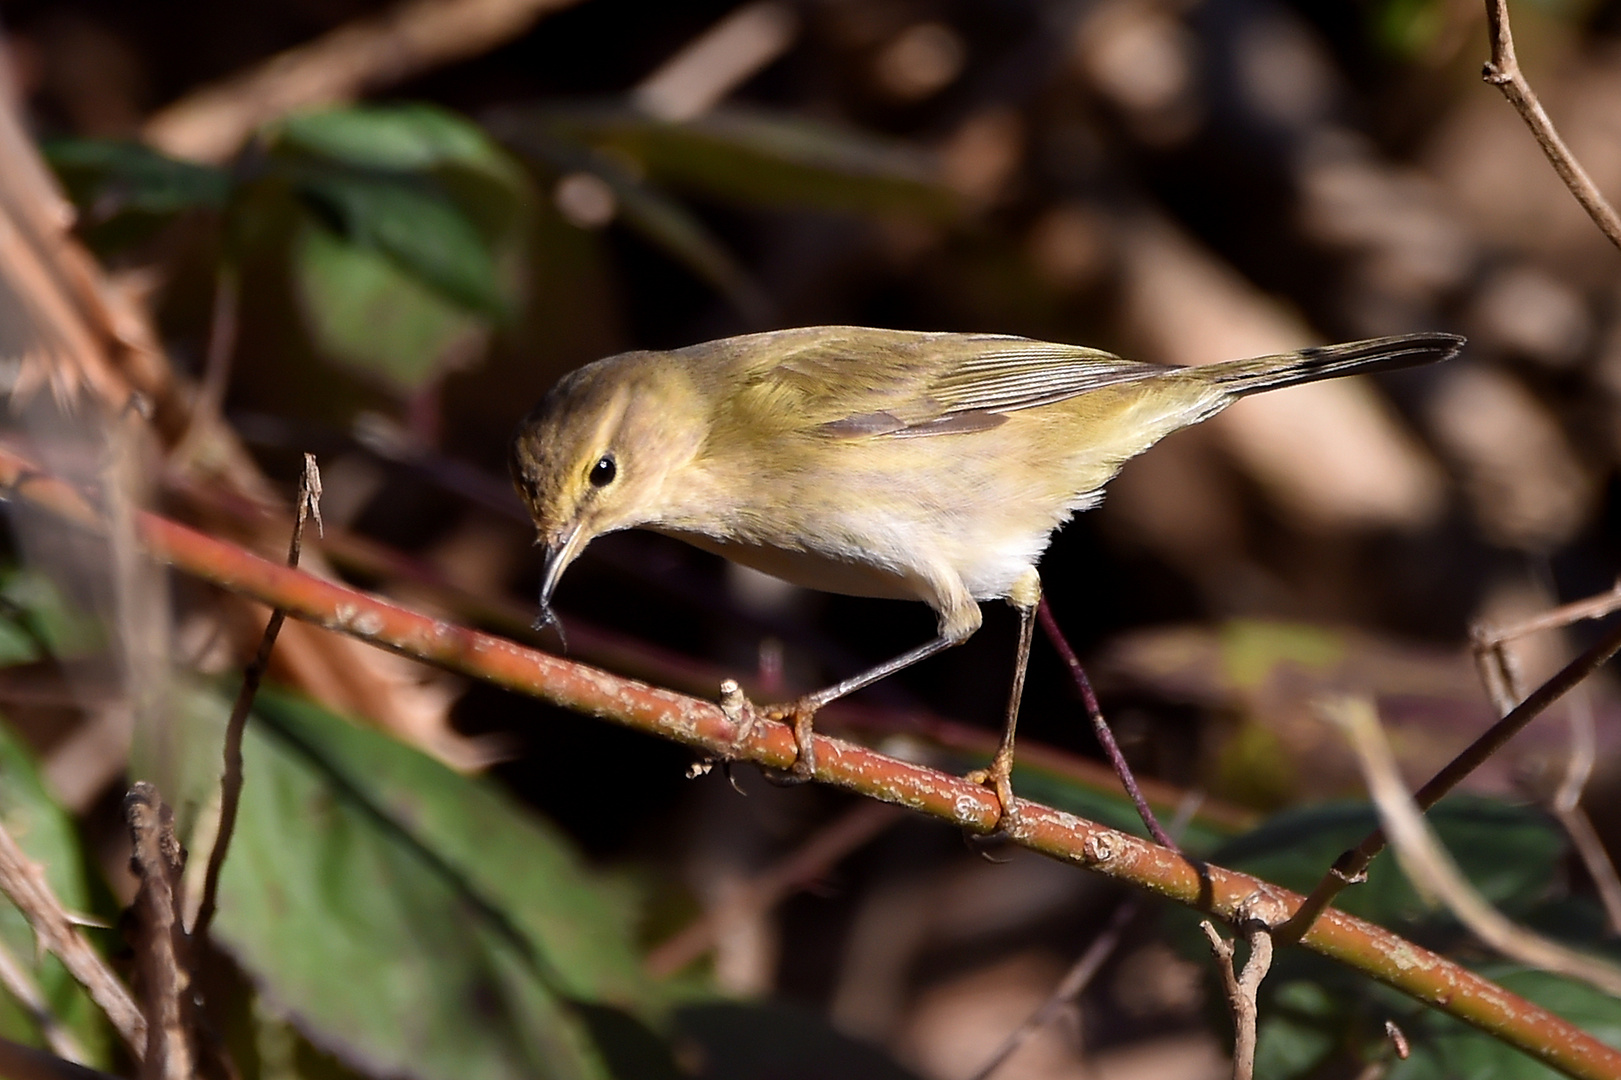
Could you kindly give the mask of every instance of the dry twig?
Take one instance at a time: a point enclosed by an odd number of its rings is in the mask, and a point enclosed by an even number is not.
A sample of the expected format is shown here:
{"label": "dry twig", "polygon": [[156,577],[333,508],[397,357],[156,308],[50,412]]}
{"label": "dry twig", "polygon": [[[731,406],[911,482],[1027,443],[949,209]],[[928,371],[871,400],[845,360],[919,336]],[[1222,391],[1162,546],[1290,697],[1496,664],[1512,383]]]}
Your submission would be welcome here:
{"label": "dry twig", "polygon": [[711,110],[734,90],[782,55],[792,44],[800,26],[795,8],[779,0],[756,0],[729,13],[691,41],[632,90],[631,101],[652,116],[671,121],[690,121]]}
{"label": "dry twig", "polygon": [[1117,776],[1152,837],[1162,846],[1174,851],[1180,850],[1173,838],[1163,829],[1142,793],[1131,769],[1124,757],[1103,714],[1089,679],[1077,656],[1058,626],[1045,596],[1038,603],[1038,618],[1045,632],[1068,667],[1093,726],[1096,737],[1108,756]]}
{"label": "dry twig", "polygon": [[[1414,795],[1414,801],[1424,810],[1432,807],[1530,722],[1621,651],[1621,625],[1616,626],[1540,686],[1449,762]],[[1301,939],[1346,886],[1363,881],[1368,864],[1387,844],[1383,827],[1373,830],[1357,847],[1342,854],[1288,921],[1274,928],[1279,940],[1290,943]]]}
{"label": "dry twig", "polygon": [[1506,627],[1475,626],[1471,636],[1477,650],[1503,644],[1544,631],[1564,628],[1580,621],[1600,619],[1621,608],[1621,579],[1611,590],[1550,609],[1538,615]]}
{"label": "dry twig", "polygon": [[132,1054],[139,1058],[144,1054],[146,1042],[146,1022],[130,993],[98,953],[82,938],[70,917],[47,882],[41,867],[29,859],[4,827],[0,825],[0,887],[24,915],[44,948],[57,956],[76,981],[83,985],[111,1022]]}
{"label": "dry twig", "polygon": [[132,841],[131,869],[141,881],[133,907],[138,927],[137,953],[147,1017],[147,1045],[141,1073],[143,1080],[193,1080],[194,1054],[186,1020],[193,982],[190,958],[181,918],[179,885],[185,855],[173,831],[173,815],[152,784],[138,781],[126,796],[124,810]]}
{"label": "dry twig", "polygon": [[1143,910],[1144,905],[1140,897],[1130,897],[1117,904],[1108,921],[1063,977],[1058,985],[1037,1010],[1005,1038],[971,1080],[989,1080],[1027,1042],[1055,1020],[1077,1000],[1118,946],[1126,929]]}
{"label": "dry twig", "polygon": [[[1065,974],[1049,996],[1023,1023],[1006,1037],[971,1080],[988,1080],[1030,1039],[1050,1024],[1074,1004],[1119,945],[1125,931],[1144,907],[1141,897],[1130,897],[1117,904],[1107,923]],[[1203,801],[1203,793],[1191,792],[1182,802],[1169,830],[1173,838],[1180,837]]]}
{"label": "dry twig", "polygon": [[1564,946],[1512,922],[1490,905],[1469,882],[1433,833],[1402,782],[1394,756],[1371,702],[1365,699],[1342,699],[1324,708],[1345,731],[1357,755],[1367,785],[1403,871],[1420,893],[1439,901],[1473,933],[1502,955],[1527,965],[1585,981],[1610,995],[1621,996],[1621,968]]}
{"label": "dry twig", "polygon": [[644,962],[645,969],[656,978],[676,974],[712,948],[723,926],[771,908],[790,894],[815,882],[847,855],[866,844],[898,820],[900,813],[895,807],[864,801],[829,823],[786,858],[742,886],[727,903],[709,911],[650,951]]}
{"label": "dry twig", "polygon": [[173,457],[182,462],[220,424],[237,344],[240,318],[240,271],[231,262],[224,262],[216,272],[205,357],[203,378],[192,402],[185,432],[176,443]]}
{"label": "dry twig", "polygon": [[40,1029],[48,1045],[57,1057],[76,1063],[82,1064],[87,1058],[85,1051],[71,1031],[66,1028],[51,1010],[51,1006],[38,982],[7,946],[0,942],[0,982]]}
{"label": "dry twig", "polygon": [[[1592,705],[1586,695],[1573,695],[1568,710],[1572,741],[1563,778],[1547,806],[1565,830],[1596,887],[1611,933],[1621,933],[1621,877],[1580,801],[1596,762],[1596,743]],[[1581,620],[1601,618],[1621,607],[1621,581],[1611,591],[1555,608],[1507,629],[1492,629],[1477,625],[1471,635],[1475,657],[1486,691],[1500,713],[1507,714],[1523,696],[1517,664],[1506,643],[1537,632],[1559,629]]]}
{"label": "dry twig", "polygon": [[1241,971],[1234,973],[1234,944],[1222,938],[1209,920],[1200,923],[1216,957],[1218,970],[1234,1019],[1235,1035],[1232,1073],[1234,1080],[1252,1080],[1257,1036],[1258,1010],[1257,998],[1260,985],[1271,966],[1274,942],[1270,930],[1260,921],[1247,921],[1242,929],[1250,950]]}
{"label": "dry twig", "polygon": [[151,117],[142,132],[147,141],[173,156],[220,163],[236,151],[259,126],[291,112],[346,102],[374,90],[409,79],[432,68],[480,54],[526,31],[540,17],[578,2],[574,0],[411,0],[339,27],[317,39],[274,56],[226,80],[203,87]]}
{"label": "dry twig", "polygon": [[[151,556],[214,584],[286,609],[290,615],[482,681],[687,745],[709,756],[729,755],[777,769],[790,768],[798,753],[792,734],[783,724],[763,723],[739,746],[735,730],[716,704],[649,686],[414,612],[333,582],[318,579],[148,512],[140,516],[144,541]],[[956,827],[989,834],[1001,822],[1007,841],[1227,919],[1242,918],[1258,894],[1291,909],[1301,898],[1248,875],[1187,859],[1155,844],[1041,804],[1019,799],[1013,821],[1004,820],[995,793],[957,777],[819,734],[816,779],[847,790],[916,810]],[[1299,943],[1484,1031],[1572,1077],[1621,1080],[1621,1053],[1556,1015],[1394,933],[1332,909],[1314,921]],[[94,530],[96,513],[74,489],[0,447],[0,492]]]}
{"label": "dry twig", "polygon": [[1491,58],[1483,70],[1483,78],[1500,89],[1528,126],[1558,175],[1601,231],[1612,243],[1621,249],[1621,217],[1600,191],[1564,142],[1518,66],[1506,0],[1485,0],[1491,44]]}
{"label": "dry twig", "polygon": [[[202,896],[191,934],[198,943],[205,941],[217,907],[219,879],[234,830],[243,782],[242,744],[247,719],[287,612],[279,607],[272,610],[257,652],[244,671],[241,686],[228,721],[224,744],[224,770],[221,781],[221,800],[218,829],[208,858]],[[300,559],[305,521],[312,517],[320,529],[321,480],[314,455],[306,453],[297,498],[296,514],[287,560],[288,567],[296,567]]]}

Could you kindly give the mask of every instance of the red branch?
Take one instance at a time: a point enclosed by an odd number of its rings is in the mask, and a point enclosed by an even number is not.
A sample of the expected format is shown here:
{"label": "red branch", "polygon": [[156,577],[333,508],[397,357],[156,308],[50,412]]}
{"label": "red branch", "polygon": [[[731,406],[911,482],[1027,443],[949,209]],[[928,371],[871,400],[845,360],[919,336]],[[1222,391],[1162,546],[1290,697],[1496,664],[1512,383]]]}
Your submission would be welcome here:
{"label": "red branch", "polygon": [[[251,554],[241,548],[148,512],[138,522],[151,556],[197,577],[287,611],[289,615],[456,672],[695,748],[706,755],[737,758],[784,770],[797,756],[791,730],[780,723],[761,723],[739,748],[733,728],[716,704],[639,683],[415,612]],[[918,811],[980,834],[1001,824],[1010,841],[1228,920],[1252,916],[1258,905],[1288,913],[1300,905],[1301,896],[1250,876],[1189,860],[1161,846],[1037,803],[1016,799],[1011,814],[1001,816],[995,794],[981,785],[824,736],[816,736],[816,780]],[[1300,943],[1495,1036],[1572,1077],[1621,1080],[1621,1052],[1484,978],[1377,926],[1330,908],[1317,919]],[[86,526],[97,527],[96,514],[75,490],[0,448],[0,488]]]}

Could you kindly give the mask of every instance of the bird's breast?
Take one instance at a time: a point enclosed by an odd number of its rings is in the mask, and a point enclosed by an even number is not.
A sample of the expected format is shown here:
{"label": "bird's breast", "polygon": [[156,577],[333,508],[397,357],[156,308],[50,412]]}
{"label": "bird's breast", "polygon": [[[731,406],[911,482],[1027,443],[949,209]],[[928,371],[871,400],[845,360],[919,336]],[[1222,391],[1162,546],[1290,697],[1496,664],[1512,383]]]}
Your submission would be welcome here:
{"label": "bird's breast", "polygon": [[722,538],[695,532],[661,529],[660,531],[735,562],[799,586],[838,594],[888,599],[930,600],[913,577],[895,565],[873,559],[871,552],[851,547],[846,549],[779,546],[766,542]]}

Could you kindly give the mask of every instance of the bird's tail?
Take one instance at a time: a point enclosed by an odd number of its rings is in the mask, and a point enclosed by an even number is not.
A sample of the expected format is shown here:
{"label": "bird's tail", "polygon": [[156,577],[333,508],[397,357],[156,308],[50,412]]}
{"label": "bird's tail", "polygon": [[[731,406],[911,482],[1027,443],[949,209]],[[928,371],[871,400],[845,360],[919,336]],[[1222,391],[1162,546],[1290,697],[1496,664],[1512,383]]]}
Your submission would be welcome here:
{"label": "bird's tail", "polygon": [[1205,368],[1214,383],[1235,396],[1302,384],[1346,375],[1397,369],[1445,360],[1455,355],[1465,344],[1465,337],[1446,333],[1429,332],[1368,339],[1349,343],[1307,348],[1294,352],[1211,364]]}

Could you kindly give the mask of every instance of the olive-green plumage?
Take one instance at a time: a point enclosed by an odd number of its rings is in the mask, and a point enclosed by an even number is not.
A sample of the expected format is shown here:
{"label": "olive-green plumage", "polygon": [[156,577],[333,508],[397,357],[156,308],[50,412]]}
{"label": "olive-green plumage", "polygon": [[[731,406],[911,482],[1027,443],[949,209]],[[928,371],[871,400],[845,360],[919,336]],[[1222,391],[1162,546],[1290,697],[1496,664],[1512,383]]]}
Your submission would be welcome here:
{"label": "olive-green plumage", "polygon": [[[598,361],[566,376],[524,420],[513,440],[510,468],[548,554],[540,592],[542,622],[550,621],[550,597],[561,573],[593,537],[634,526],[659,530],[800,585],[849,594],[923,600],[939,614],[939,637],[873,669],[768,712],[793,719],[798,751],[793,774],[808,779],[815,771],[811,718],[818,707],[965,639],[980,626],[979,600],[1005,598],[1021,612],[1020,643],[1000,748],[988,769],[973,775],[994,785],[1004,811],[1010,810],[1014,733],[1040,586],[1036,565],[1054,530],[1077,511],[1095,504],[1122,464],[1174,430],[1202,421],[1245,394],[1337,376],[1446,359],[1464,340],[1444,333],[1391,337],[1196,367],[1168,367],[1132,362],[1096,350],[1007,336],[814,327],[735,337],[668,352],[632,352]],[[756,710],[737,706],[740,740],[751,730]]]}
{"label": "olive-green plumage", "polygon": [[1037,596],[1036,565],[1054,530],[1076,511],[1094,505],[1123,463],[1174,430],[1204,420],[1244,394],[1336,376],[1445,359],[1461,348],[1462,339],[1448,334],[1414,334],[1195,367],[1169,367],[1128,361],[1094,349],[995,335],[908,332],[851,327],[814,327],[735,337],[667,352],[632,352],[598,361],[566,376],[525,420],[514,439],[511,470],[550,556],[543,604],[563,569],[596,534],[632,526],[659,530],[796,583],[833,592],[923,600],[939,613],[942,636],[961,641],[980,625],[977,601],[1005,597],[1022,608]]}

